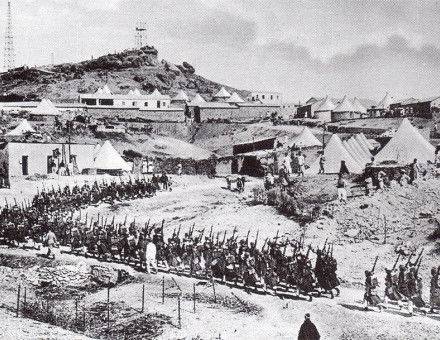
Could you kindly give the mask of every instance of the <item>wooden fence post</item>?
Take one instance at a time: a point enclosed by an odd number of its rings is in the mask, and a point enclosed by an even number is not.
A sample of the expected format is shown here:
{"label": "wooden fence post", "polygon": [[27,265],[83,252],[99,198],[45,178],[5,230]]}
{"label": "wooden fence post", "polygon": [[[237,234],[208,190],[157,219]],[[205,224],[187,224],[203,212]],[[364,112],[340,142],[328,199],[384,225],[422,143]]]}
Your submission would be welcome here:
{"label": "wooden fence post", "polygon": [[110,285],[108,285],[107,294],[107,330],[109,334],[110,332]]}
{"label": "wooden fence post", "polygon": [[16,317],[20,316],[19,315],[20,299],[21,284],[20,283],[18,287],[17,298],[16,313]]}
{"label": "wooden fence post", "polygon": [[162,304],[164,304],[165,296],[165,280],[163,275],[162,284]]}
{"label": "wooden fence post", "polygon": [[145,284],[143,284],[142,289],[142,307],[141,312],[144,313],[145,297]]}
{"label": "wooden fence post", "polygon": [[180,293],[178,296],[178,326],[180,330],[181,328],[181,308]]}
{"label": "wooden fence post", "polygon": [[216,297],[215,282],[214,277],[212,277],[212,283],[214,298],[214,303],[218,302],[217,301]]}
{"label": "wooden fence post", "polygon": [[193,312],[196,313],[196,285],[194,282],[193,287]]}

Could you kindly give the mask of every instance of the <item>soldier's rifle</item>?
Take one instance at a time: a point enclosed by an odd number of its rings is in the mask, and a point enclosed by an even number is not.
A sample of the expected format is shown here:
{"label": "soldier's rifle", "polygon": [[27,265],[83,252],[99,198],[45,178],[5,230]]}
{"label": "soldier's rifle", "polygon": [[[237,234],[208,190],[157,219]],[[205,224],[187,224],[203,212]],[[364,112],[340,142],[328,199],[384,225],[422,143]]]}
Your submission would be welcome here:
{"label": "soldier's rifle", "polygon": [[200,242],[203,238],[204,232],[205,232],[205,228],[203,228],[203,229],[200,233],[199,238],[199,240]]}
{"label": "soldier's rifle", "polygon": [[276,235],[274,239],[277,244],[279,236],[279,231],[278,229]]}
{"label": "soldier's rifle", "polygon": [[411,259],[414,254],[415,253],[411,253],[409,256],[408,260],[405,265],[405,269],[406,268],[409,266]]}
{"label": "soldier's rifle", "polygon": [[378,259],[379,256],[376,256],[376,257],[373,267],[371,271],[371,273],[375,273],[374,272]]}
{"label": "soldier's rifle", "polygon": [[231,240],[233,240],[236,232],[237,232],[237,228],[235,225],[233,231],[231,238]]}
{"label": "soldier's rifle", "polygon": [[421,256],[418,261],[416,271],[416,276],[418,272],[421,264],[422,258]]}
{"label": "soldier's rifle", "polygon": [[262,247],[262,251],[264,251],[264,249],[267,243],[268,239],[267,237],[264,242]]}
{"label": "soldier's rifle", "polygon": [[259,230],[257,230],[256,238],[255,239],[253,249],[256,249],[259,235]]}
{"label": "soldier's rifle", "polygon": [[250,228],[247,233],[246,240],[245,239],[245,244],[248,245],[249,238],[250,232]]}
{"label": "soldier's rifle", "polygon": [[424,249],[423,247],[417,259],[416,260],[415,264],[413,265],[418,266],[418,264],[421,259],[422,255],[424,251]]}
{"label": "soldier's rifle", "polygon": [[227,231],[225,230],[223,239],[222,244],[223,246],[225,243],[226,239]]}
{"label": "soldier's rifle", "polygon": [[126,226],[128,216],[126,214],[123,225]]}
{"label": "soldier's rifle", "polygon": [[180,223],[177,233],[176,237],[177,235],[177,238],[179,238],[181,229],[181,225]]}
{"label": "soldier's rifle", "polygon": [[391,271],[394,271],[396,268],[400,258],[401,254],[399,253],[397,258],[393,266]]}
{"label": "soldier's rifle", "polygon": [[209,239],[212,240],[213,232],[213,225],[211,225],[209,236]]}

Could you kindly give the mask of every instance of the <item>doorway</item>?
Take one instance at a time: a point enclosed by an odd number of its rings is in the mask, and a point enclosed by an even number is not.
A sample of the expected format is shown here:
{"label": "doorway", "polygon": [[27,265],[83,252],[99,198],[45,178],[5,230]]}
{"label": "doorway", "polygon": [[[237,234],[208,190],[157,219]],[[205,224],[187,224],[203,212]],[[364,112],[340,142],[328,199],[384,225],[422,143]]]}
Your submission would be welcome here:
{"label": "doorway", "polygon": [[25,177],[26,176],[29,174],[28,171],[28,156],[22,156],[22,173]]}

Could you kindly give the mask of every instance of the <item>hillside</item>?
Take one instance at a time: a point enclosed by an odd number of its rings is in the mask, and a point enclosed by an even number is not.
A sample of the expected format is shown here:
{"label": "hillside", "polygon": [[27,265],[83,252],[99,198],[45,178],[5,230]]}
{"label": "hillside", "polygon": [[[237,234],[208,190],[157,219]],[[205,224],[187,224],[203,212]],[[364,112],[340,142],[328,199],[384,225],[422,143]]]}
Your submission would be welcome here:
{"label": "hillside", "polygon": [[173,96],[181,89],[192,95],[200,93],[209,99],[213,92],[224,86],[229,91],[237,91],[241,96],[246,96],[248,92],[235,89],[209,80],[197,75],[194,67],[185,61],[180,65],[176,65],[165,60],[159,60],[157,51],[154,47],[146,46],[138,50],[126,50],[122,52],[103,56],[78,63],[68,63],[37,68],[20,67],[0,75],[0,91],[3,95],[3,100],[15,101],[26,100],[38,100],[46,97],[52,100],[61,102],[76,101],[79,93],[87,93],[94,92],[100,87],[107,83],[114,93],[125,93],[131,88],[139,88],[151,93],[155,87],[163,93]]}

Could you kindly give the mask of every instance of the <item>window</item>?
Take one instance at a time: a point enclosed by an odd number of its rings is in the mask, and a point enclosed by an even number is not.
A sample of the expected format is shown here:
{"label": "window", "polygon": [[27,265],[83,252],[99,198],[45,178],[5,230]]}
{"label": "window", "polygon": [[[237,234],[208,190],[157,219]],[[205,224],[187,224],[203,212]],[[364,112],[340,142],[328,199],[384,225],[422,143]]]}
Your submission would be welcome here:
{"label": "window", "polygon": [[160,108],[161,106],[161,102],[159,101],[157,101],[157,108]]}
{"label": "window", "polygon": [[100,105],[111,106],[115,105],[114,104],[114,103],[113,99],[101,99],[99,100],[100,104]]}
{"label": "window", "polygon": [[273,95],[272,96],[271,94],[270,99],[273,100]]}
{"label": "window", "polygon": [[132,103],[132,106],[136,106],[137,104],[136,100],[135,102],[134,100]]}
{"label": "window", "polygon": [[262,99],[265,99],[265,95],[262,95]]}
{"label": "window", "polygon": [[122,100],[122,106],[125,106],[126,105],[124,100],[123,102]]}
{"label": "window", "polygon": [[145,102],[144,105],[146,107],[148,107],[148,102]]}
{"label": "window", "polygon": [[166,102],[163,102],[163,105],[161,106],[166,107]]}

